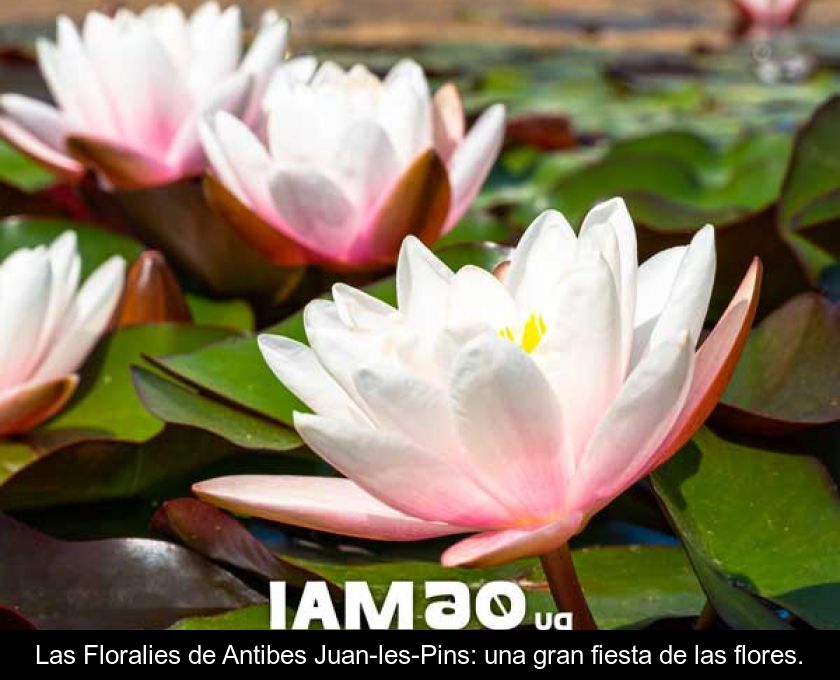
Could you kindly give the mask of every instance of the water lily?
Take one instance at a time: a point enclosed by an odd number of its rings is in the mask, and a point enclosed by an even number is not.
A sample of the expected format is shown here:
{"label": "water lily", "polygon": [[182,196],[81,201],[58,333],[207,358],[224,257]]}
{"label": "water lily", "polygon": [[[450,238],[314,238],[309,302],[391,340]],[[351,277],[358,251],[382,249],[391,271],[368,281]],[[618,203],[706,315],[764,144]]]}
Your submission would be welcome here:
{"label": "water lily", "polygon": [[241,11],[236,5],[222,10],[215,1],[201,5],[188,17],[174,4],[151,6],[139,14],[120,8],[113,17],[95,11],[87,14],[80,31],[67,16],[58,17],[56,42],[42,38],[36,43],[39,67],[58,106],[16,94],[7,94],[0,98],[0,134],[16,147],[69,180],[80,179],[87,166],[97,169],[108,184],[129,189],[162,184],[203,173],[206,162],[198,136],[198,120],[214,111],[228,111],[253,124],[260,114],[259,105],[270,77],[285,55],[288,24],[273,13],[264,14],[259,31],[246,55],[241,59]]}
{"label": "water lily", "polygon": [[753,34],[777,31],[788,27],[794,23],[806,4],[806,0],[733,0],[735,6],[745,30]]}
{"label": "water lily", "polygon": [[473,201],[498,155],[504,136],[504,108],[498,104],[485,111],[466,134],[464,110],[456,87],[447,83],[432,96],[422,67],[406,59],[396,64],[382,81],[361,64],[345,71],[331,62],[324,63],[304,82],[280,72],[271,83],[264,101],[268,125],[262,139],[232,115],[220,111],[201,128],[202,140],[215,177],[210,182],[211,199],[248,241],[278,264],[315,262],[341,269],[364,268],[393,264],[404,236],[412,233],[428,244],[452,228]]}
{"label": "water lily", "polygon": [[15,250],[0,265],[0,435],[19,433],[31,429],[59,411],[71,396],[79,379],[74,373],[84,360],[110,321],[123,287],[125,261],[116,255],[98,267],[80,286],[81,264],[75,232],[66,231],[50,245]]}
{"label": "water lily", "polygon": [[305,309],[304,320],[309,346],[281,336],[261,335],[258,344],[271,370],[312,412],[295,414],[294,424],[307,445],[346,477],[236,476],[201,482],[193,488],[201,499],[235,512],[361,538],[401,541],[468,533],[442,554],[444,565],[491,565],[559,550],[598,511],[677,451],[704,422],[729,380],[755,312],[761,265],[756,259],[717,325],[697,349],[713,286],[716,259],[713,227],[703,227],[687,245],[662,251],[638,266],[635,228],[622,200],[616,199],[596,206],[585,219],[578,237],[560,212],[546,211],[529,227],[508,261],[491,273],[470,265],[453,273],[414,236],[404,240],[397,267],[397,309],[343,283],[333,287],[333,301],[313,300]]}

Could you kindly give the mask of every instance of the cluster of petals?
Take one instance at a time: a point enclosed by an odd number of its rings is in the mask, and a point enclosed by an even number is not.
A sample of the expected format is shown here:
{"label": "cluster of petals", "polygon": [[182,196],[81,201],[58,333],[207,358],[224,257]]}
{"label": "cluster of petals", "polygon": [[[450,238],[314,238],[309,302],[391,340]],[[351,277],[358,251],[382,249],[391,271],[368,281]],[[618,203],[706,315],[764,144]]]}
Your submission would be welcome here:
{"label": "cluster of petals", "polygon": [[226,111],[253,125],[260,119],[260,103],[270,80],[285,56],[288,24],[273,12],[264,14],[258,32],[246,54],[242,56],[241,10],[235,5],[222,10],[216,2],[206,2],[187,17],[176,4],[152,5],[138,14],[120,8],[113,17],[96,11],[88,13],[79,29],[67,16],[58,17],[55,42],[42,38],[37,41],[38,62],[56,106],[18,94],[4,94],[0,99],[0,134],[13,145],[67,179],[78,180],[90,166],[99,172],[105,185],[132,188],[160,185],[203,173],[206,163],[198,133],[199,120],[218,111]]}
{"label": "cluster of petals", "polygon": [[443,553],[445,565],[489,565],[549,552],[581,530],[593,515],[678,450],[705,420],[728,382],[754,316],[761,266],[756,259],[718,323],[698,348],[715,276],[714,228],[700,229],[688,246],[669,248],[638,265],[635,228],[623,202],[618,198],[594,207],[576,235],[561,213],[546,211],[527,230],[508,261],[491,273],[470,265],[453,272],[415,237],[406,238],[397,261],[397,308],[341,283],[334,286],[332,300],[312,300],[303,313],[308,346],[283,336],[262,335],[258,345],[276,377],[312,411],[295,413],[295,425],[306,444],[344,477],[236,476],[203,481],[193,488],[200,498],[232,511],[365,539],[408,540],[469,533]]}
{"label": "cluster of petals", "polygon": [[15,250],[0,265],[0,436],[24,432],[36,426],[60,410],[73,393],[78,381],[75,373],[110,322],[123,288],[125,264],[121,257],[115,256],[103,263],[80,284],[82,262],[78,253],[76,233],[68,230],[49,245]]}
{"label": "cluster of petals", "polygon": [[334,63],[300,59],[295,67],[277,73],[270,84],[263,104],[267,122],[262,136],[228,113],[219,112],[202,126],[201,137],[216,183],[217,201],[228,205],[228,214],[246,240],[280,265],[314,261],[340,269],[369,268],[393,263],[405,236],[412,234],[429,244],[452,228],[474,200],[498,156],[504,137],[505,108],[498,104],[486,109],[467,133],[461,97],[453,84],[443,85],[433,96],[422,68],[411,60],[398,61],[382,80],[360,64],[345,71]]}

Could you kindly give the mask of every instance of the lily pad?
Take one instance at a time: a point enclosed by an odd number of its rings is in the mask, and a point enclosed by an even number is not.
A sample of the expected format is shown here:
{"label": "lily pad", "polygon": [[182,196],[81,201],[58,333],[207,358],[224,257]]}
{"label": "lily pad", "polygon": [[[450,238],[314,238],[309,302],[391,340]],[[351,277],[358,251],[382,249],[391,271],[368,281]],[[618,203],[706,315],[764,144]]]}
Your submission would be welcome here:
{"label": "lily pad", "polygon": [[728,442],[704,428],[679,454],[653,474],[654,487],[682,540],[708,567],[716,570],[732,585],[753,596],[774,602],[817,628],[840,628],[840,504],[833,481],[822,464],[810,456],[781,453]]}
{"label": "lily pad", "polygon": [[225,571],[186,549],[167,542],[133,538],[80,542],[59,541],[35,531],[8,517],[0,515],[0,601],[15,607],[40,628],[53,629],[80,628],[163,628],[184,617],[213,613],[261,603],[265,599]]}
{"label": "lily pad", "polygon": [[803,427],[840,421],[840,366],[836,353],[840,345],[840,306],[814,293],[798,296],[769,316],[752,332],[716,415],[718,424],[749,434],[782,434]]}

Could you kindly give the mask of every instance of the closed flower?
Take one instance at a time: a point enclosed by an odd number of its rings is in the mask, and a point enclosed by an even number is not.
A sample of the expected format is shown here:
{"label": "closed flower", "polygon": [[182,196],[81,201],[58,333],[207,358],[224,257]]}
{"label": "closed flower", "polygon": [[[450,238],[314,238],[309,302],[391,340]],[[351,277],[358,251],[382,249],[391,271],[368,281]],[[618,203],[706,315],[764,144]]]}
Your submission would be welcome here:
{"label": "closed flower", "polygon": [[57,412],[71,396],[78,382],[75,373],[109,323],[122,291],[125,266],[124,260],[118,256],[112,257],[91,274],[80,287],[81,262],[75,232],[67,231],[48,246],[19,249],[8,256],[0,266],[0,436],[23,432],[36,426]]}

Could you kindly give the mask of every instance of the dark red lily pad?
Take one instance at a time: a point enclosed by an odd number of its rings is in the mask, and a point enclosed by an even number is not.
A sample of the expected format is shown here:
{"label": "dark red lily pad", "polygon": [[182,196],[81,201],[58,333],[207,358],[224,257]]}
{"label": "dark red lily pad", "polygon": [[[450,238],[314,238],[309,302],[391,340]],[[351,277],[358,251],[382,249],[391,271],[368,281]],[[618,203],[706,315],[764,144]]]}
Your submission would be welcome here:
{"label": "dark red lily pad", "polygon": [[0,515],[0,600],[16,608],[38,627],[48,629],[114,629],[163,628],[186,616],[216,613],[263,602],[264,598],[227,572],[185,548],[163,541],[131,538],[78,542],[60,541],[40,533],[4,515]]}
{"label": "dark red lily pad", "polygon": [[836,354],[840,348],[840,306],[815,293],[806,293],[795,298],[769,316],[751,334],[735,373],[715,414],[715,422],[722,427],[750,434],[777,435],[810,426],[840,421],[840,363]]}
{"label": "dark red lily pad", "polygon": [[300,587],[308,580],[323,580],[319,576],[277,557],[238,521],[228,514],[196,499],[180,498],[164,502],[155,513],[152,519],[152,528],[160,533],[177,539],[196,552],[206,557],[247,571],[269,580],[281,580]]}

